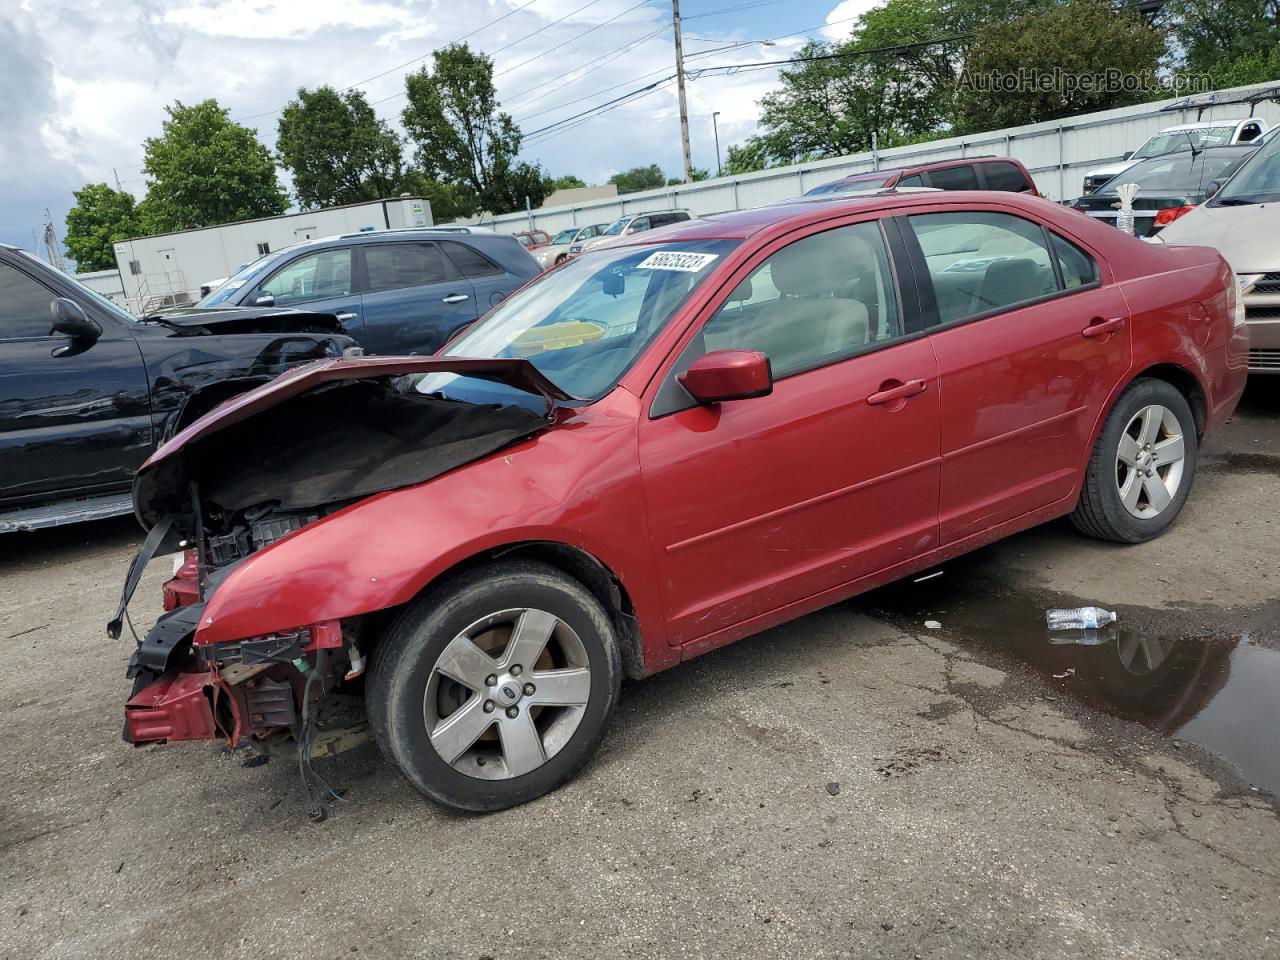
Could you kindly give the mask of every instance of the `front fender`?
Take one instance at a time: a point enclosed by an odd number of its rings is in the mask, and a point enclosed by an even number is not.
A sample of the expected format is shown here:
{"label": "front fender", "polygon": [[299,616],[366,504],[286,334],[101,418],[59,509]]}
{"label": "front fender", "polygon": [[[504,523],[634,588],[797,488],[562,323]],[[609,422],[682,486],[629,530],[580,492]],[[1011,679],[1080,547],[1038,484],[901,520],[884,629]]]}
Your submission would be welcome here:
{"label": "front fender", "polygon": [[197,644],[220,643],[381,610],[406,603],[440,575],[467,559],[502,545],[530,541],[551,541],[579,548],[596,557],[622,581],[645,628],[662,624],[644,514],[636,459],[635,422],[629,411],[593,409],[535,438],[417,486],[381,493],[349,506],[248,557],[219,586],[209,600],[195,638]]}

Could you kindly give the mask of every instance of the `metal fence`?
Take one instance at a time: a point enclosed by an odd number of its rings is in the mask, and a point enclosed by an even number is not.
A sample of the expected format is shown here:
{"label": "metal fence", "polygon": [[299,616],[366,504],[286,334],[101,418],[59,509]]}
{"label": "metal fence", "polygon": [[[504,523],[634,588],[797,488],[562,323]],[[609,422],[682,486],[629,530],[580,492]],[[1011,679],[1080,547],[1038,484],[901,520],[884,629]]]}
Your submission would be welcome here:
{"label": "metal fence", "polygon": [[[940,140],[822,160],[623,195],[611,199],[484,218],[480,222],[502,232],[516,232],[535,227],[554,233],[567,227],[611,222],[621,216],[671,208],[685,208],[697,217],[780,202],[800,195],[814,186],[855,173],[886,167],[982,155],[1009,155],[1021,161],[1032,173],[1041,192],[1057,201],[1080,195],[1084,176],[1089,168],[1118,160],[1159,130],[1182,123],[1261,116],[1270,125],[1280,124],[1280,106],[1273,101],[1220,103],[1200,108],[1164,109],[1186,101],[1177,98],[1031,125]],[[1275,83],[1217,91],[1218,100],[1234,100],[1277,87]],[[1193,98],[1203,103],[1209,95]]]}

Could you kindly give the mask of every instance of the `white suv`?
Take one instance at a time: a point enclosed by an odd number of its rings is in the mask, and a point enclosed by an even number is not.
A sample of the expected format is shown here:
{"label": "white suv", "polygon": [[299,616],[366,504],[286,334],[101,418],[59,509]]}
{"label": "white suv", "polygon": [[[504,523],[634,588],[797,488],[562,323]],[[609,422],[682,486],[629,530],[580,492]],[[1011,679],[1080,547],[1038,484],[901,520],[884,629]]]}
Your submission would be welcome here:
{"label": "white suv", "polygon": [[672,224],[693,219],[689,211],[680,209],[632,214],[618,219],[597,236],[582,242],[576,242],[570,245],[568,255],[572,257],[608,242],[619,236],[629,235]]}

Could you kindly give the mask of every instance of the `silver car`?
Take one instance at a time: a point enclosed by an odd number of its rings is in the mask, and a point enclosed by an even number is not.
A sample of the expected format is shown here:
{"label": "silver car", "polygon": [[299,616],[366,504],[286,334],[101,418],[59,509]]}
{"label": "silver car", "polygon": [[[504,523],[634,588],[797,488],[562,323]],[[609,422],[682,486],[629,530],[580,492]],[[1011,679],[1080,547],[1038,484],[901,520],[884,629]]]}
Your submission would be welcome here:
{"label": "silver car", "polygon": [[1208,185],[1210,199],[1168,225],[1155,240],[1166,243],[1200,245],[1216,248],[1232,266],[1237,275],[1245,307],[1245,318],[1250,331],[1249,372],[1257,374],[1280,374],[1280,245],[1276,239],[1280,234],[1280,137],[1270,138],[1220,186],[1216,180]]}
{"label": "silver car", "polygon": [[550,243],[533,252],[534,258],[545,271],[561,263],[568,258],[571,245],[575,243],[582,243],[599,235],[607,228],[608,224],[596,224],[582,227],[571,227],[561,231],[554,236]]}

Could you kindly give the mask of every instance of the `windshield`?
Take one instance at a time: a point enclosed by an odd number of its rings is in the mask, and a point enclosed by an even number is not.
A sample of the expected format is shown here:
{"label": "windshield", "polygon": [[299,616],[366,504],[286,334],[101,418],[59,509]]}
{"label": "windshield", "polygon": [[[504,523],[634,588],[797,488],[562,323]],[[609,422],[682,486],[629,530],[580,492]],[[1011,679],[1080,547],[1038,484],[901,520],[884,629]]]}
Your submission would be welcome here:
{"label": "windshield", "polygon": [[897,174],[897,170],[880,176],[861,178],[850,181],[837,181],[816,187],[806,192],[806,196],[829,194],[835,194],[873,190],[882,187]]}
{"label": "windshield", "polygon": [[1213,198],[1212,205],[1216,206],[1249,203],[1280,202],[1280,137],[1273,137],[1262,147],[1249,156],[1247,160]]}
{"label": "windshield", "polygon": [[288,248],[282,248],[281,250],[258,259],[243,267],[226,281],[194,305],[197,307],[208,307],[227,302],[251,278],[261,270],[280,260]]}
{"label": "windshield", "polygon": [[1150,139],[1132,155],[1132,159],[1144,159],[1171,153],[1190,151],[1193,146],[1198,149],[1202,147],[1230,145],[1235,129],[1235,124],[1197,129],[1178,131],[1168,131],[1157,134]]}
{"label": "windshield", "polygon": [[567,244],[571,242],[580,228],[574,227],[560,232],[552,239],[552,244]]}
{"label": "windshield", "polygon": [[[80,292],[89,298],[109,313],[125,322],[138,323],[139,319],[122,308],[106,297],[94,290],[72,275],[66,274],[60,274],[64,279],[73,281]],[[53,269],[37,257],[25,250],[19,250],[18,252],[33,263],[39,266],[41,270],[49,271]]]}
{"label": "windshield", "polygon": [[[509,299],[441,352],[441,356],[527,359],[562,390],[582,399],[598,399],[611,389],[685,301],[739,241],[722,239],[611,248],[590,252],[549,273]],[[424,374],[415,387],[422,393],[442,393],[458,399],[475,399],[476,392],[494,400],[493,384],[478,387],[473,381],[450,374]]]}
{"label": "windshield", "polygon": [[615,236],[621,234],[626,225],[631,221],[632,217],[625,217],[617,220],[604,230],[602,235],[609,236]]}
{"label": "windshield", "polygon": [[1098,191],[1098,195],[1114,195],[1121,184],[1134,183],[1140,187],[1140,195],[1179,195],[1198,196],[1203,194],[1205,186],[1212,180],[1228,173],[1248,155],[1242,151],[1200,152],[1194,158],[1189,155],[1172,155],[1140,162],[1112,179]]}

